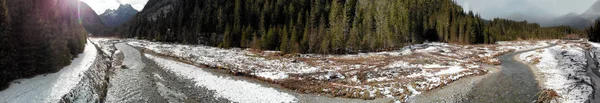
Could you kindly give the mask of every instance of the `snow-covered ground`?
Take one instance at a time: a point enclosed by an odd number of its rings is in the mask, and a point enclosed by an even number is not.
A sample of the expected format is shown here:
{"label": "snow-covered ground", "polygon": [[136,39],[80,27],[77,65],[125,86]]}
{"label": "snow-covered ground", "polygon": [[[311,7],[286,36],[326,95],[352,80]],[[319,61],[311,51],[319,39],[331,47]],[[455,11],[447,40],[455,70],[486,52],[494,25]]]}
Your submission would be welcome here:
{"label": "snow-covered ground", "polygon": [[275,89],[251,83],[244,81],[234,80],[227,77],[217,76],[205,71],[201,68],[191,65],[171,60],[169,60],[158,57],[152,55],[146,54],[145,56],[155,61],[159,66],[183,77],[191,80],[196,81],[196,85],[207,88],[207,89],[216,91],[215,94],[216,98],[225,98],[234,102],[247,103],[283,103],[296,102],[297,100],[294,96],[284,93],[280,92]]}
{"label": "snow-covered ground", "polygon": [[593,91],[590,75],[587,71],[585,53],[588,53],[586,49],[586,43],[582,41],[565,41],[559,43],[555,46],[549,48],[532,51],[524,53],[519,56],[520,59],[535,65],[537,73],[536,75],[540,81],[542,89],[548,89],[556,91],[559,95],[558,102],[573,103],[579,103],[586,102],[589,98]]}
{"label": "snow-covered ground", "polygon": [[15,80],[11,83],[9,88],[0,92],[0,102],[5,103],[46,103],[50,102],[55,103],[60,101],[63,96],[71,91],[75,87],[79,84],[84,75],[84,72],[88,70],[92,65],[97,56],[98,53],[94,45],[88,42],[83,53],[78,55],[72,62],[70,65],[65,67],[56,73],[52,73],[39,75],[32,78]]}
{"label": "snow-covered ground", "polygon": [[89,38],[89,40],[97,45],[101,50],[104,54],[110,56],[111,58],[114,57],[114,54],[118,54],[116,53],[120,52],[114,45],[117,43],[121,42],[125,42],[125,40],[124,39],[110,38],[97,38],[93,37],[95,38]]}
{"label": "snow-covered ground", "polygon": [[[146,49],[157,54],[178,58],[192,63],[196,65],[206,65],[210,67],[224,68],[236,73],[241,73],[277,83],[288,88],[309,93],[321,93],[353,98],[382,98],[387,97],[394,98],[398,97],[402,100],[418,94],[447,84],[466,76],[483,74],[488,71],[479,65],[483,63],[499,64],[499,60],[495,58],[505,53],[548,46],[548,42],[556,41],[535,41],[501,42],[494,45],[459,45],[443,43],[426,43],[407,46],[399,50],[382,52],[377,52],[341,55],[330,55],[312,54],[282,55],[277,51],[264,51],[258,52],[254,50],[237,48],[229,49],[198,45],[182,45],[147,41],[143,40],[128,39],[119,41],[127,41],[129,45]],[[116,41],[111,39],[104,39],[100,41]],[[293,85],[287,85],[291,80]],[[293,82],[298,80],[303,82]]]}

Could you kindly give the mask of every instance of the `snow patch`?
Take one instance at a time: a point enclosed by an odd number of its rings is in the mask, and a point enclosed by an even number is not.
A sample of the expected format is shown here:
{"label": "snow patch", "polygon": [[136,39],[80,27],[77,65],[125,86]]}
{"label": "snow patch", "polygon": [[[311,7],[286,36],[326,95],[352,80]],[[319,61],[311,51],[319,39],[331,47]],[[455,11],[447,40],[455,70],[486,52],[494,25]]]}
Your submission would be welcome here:
{"label": "snow patch", "polygon": [[[534,65],[538,68],[536,68],[542,75],[543,80],[542,83],[542,88],[555,90],[561,98],[558,98],[559,102],[572,103],[579,103],[586,102],[589,98],[593,90],[592,85],[585,85],[588,84],[592,84],[590,74],[587,73],[585,53],[587,52],[583,48],[582,43],[565,43],[556,46],[540,50],[527,52],[521,54],[520,59],[530,63],[540,62]],[[534,60],[539,59],[539,62]]]}
{"label": "snow patch", "polygon": [[217,97],[214,98],[222,97],[234,102],[249,103],[256,103],[258,102],[265,103],[297,102],[297,99],[295,97],[289,94],[283,93],[271,88],[239,80],[234,80],[228,77],[223,77],[214,75],[201,69],[194,66],[178,62],[157,57],[147,54],[145,56],[155,61],[160,66],[183,77],[191,79],[196,82],[196,85],[204,87],[210,90],[214,90]]}
{"label": "snow patch", "polygon": [[85,46],[84,52],[80,54],[73,60],[71,64],[63,68],[56,73],[43,74],[27,79],[22,79],[16,80],[11,83],[9,88],[0,92],[0,102],[7,103],[46,103],[50,102],[54,103],[59,102],[64,95],[68,93],[80,82],[84,75],[84,72],[90,69],[96,58],[98,53],[94,45],[89,42]]}
{"label": "snow patch", "polygon": [[437,75],[452,74],[457,74],[461,72],[467,70],[459,66],[452,66],[448,69],[445,69],[440,71],[435,74]]}

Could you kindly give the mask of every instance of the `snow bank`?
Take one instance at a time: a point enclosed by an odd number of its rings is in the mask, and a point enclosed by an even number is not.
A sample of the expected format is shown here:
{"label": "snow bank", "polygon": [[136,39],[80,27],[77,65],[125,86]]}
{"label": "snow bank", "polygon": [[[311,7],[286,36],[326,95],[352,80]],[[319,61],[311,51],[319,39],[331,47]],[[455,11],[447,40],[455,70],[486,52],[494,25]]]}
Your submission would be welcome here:
{"label": "snow bank", "polygon": [[303,63],[293,63],[294,59],[271,59],[259,57],[255,54],[250,52],[250,51],[238,49],[222,49],[214,47],[202,46],[181,45],[167,44],[161,44],[152,42],[142,41],[136,41],[127,43],[133,46],[146,48],[160,54],[163,54],[175,57],[184,58],[198,64],[204,65],[208,65],[212,67],[222,67],[230,69],[232,71],[246,73],[273,80],[283,79],[287,78],[289,73],[302,73],[308,70],[313,70],[316,68]]}
{"label": "snow bank", "polygon": [[88,70],[92,65],[97,56],[97,51],[94,45],[88,42],[83,53],[78,55],[72,62],[70,65],[65,67],[56,73],[52,73],[40,75],[27,79],[22,79],[16,80],[11,83],[10,87],[3,91],[0,91],[0,102],[7,103],[46,103],[50,102],[54,103],[59,102],[64,95],[70,92],[72,88],[76,86],[84,76],[84,72]]}
{"label": "snow bank", "polygon": [[535,64],[537,70],[542,74],[542,87],[545,89],[550,89],[554,90],[560,95],[559,102],[574,103],[579,103],[586,102],[589,98],[593,91],[592,85],[587,85],[592,83],[591,82],[590,74],[587,73],[586,64],[586,60],[585,56],[586,50],[583,49],[583,43],[568,43],[564,44],[561,44],[553,47],[540,50],[532,51],[521,54],[520,59],[530,63]]}
{"label": "snow bank", "polygon": [[[556,43],[556,40],[551,40],[549,41],[501,41],[496,43],[499,45],[504,45],[499,47],[499,48],[504,49],[512,49],[516,51],[527,50],[535,48],[543,47],[551,45],[548,43],[552,43],[552,42]],[[514,45],[515,43],[518,44],[522,44],[520,45]]]}
{"label": "snow bank", "polygon": [[236,80],[226,77],[222,77],[214,75],[201,69],[194,66],[170,60],[163,59],[161,58],[146,54],[145,56],[155,61],[160,66],[183,77],[191,79],[197,82],[196,85],[204,87],[210,90],[214,90],[217,97],[214,98],[222,97],[235,102],[248,103],[273,103],[292,102],[296,102],[297,100],[294,96],[284,93],[278,91],[272,88],[262,86],[244,81]]}
{"label": "snow bank", "polygon": [[109,63],[110,65],[111,61],[107,56],[101,55],[97,55],[97,57],[94,64],[91,66],[89,70],[85,71],[84,75],[82,79],[76,87],[72,89],[69,93],[63,96],[61,102],[85,103],[96,103],[101,101],[101,97],[105,96],[104,92],[106,89],[107,84],[108,86],[108,78],[106,78],[107,72],[109,68]]}

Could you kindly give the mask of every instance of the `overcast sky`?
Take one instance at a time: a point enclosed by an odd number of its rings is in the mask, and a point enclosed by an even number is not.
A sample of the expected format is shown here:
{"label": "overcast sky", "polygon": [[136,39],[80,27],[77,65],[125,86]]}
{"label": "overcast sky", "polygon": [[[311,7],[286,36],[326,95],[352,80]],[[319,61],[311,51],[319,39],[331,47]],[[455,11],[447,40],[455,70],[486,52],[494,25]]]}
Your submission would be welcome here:
{"label": "overcast sky", "polygon": [[136,9],[139,11],[141,11],[148,0],[79,0],[88,4],[95,12],[99,14],[104,13],[105,10],[106,12],[106,9],[116,9],[118,8],[120,4],[130,4]]}
{"label": "overcast sky", "polygon": [[491,19],[497,17],[505,17],[515,12],[519,13],[530,14],[547,14],[550,16],[560,16],[565,15],[569,13],[573,13],[580,14],[584,12],[592,6],[597,0],[456,0],[457,3],[467,10],[471,10],[474,12],[481,14],[482,17],[486,19]]}

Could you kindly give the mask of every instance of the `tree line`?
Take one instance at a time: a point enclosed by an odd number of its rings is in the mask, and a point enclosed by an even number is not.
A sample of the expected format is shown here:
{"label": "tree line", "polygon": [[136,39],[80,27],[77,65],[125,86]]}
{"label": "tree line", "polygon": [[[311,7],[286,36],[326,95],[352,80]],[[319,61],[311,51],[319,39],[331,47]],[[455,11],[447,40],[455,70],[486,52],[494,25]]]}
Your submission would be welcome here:
{"label": "tree line", "polygon": [[83,51],[86,41],[86,32],[79,23],[77,15],[77,6],[78,0],[0,0],[0,89],[7,87],[11,80],[27,77],[31,77],[41,73],[56,72],[61,68],[70,64],[72,58]]}
{"label": "tree line", "polygon": [[594,24],[586,29],[586,31],[588,35],[589,40],[595,42],[600,42],[600,19],[597,19]]}
{"label": "tree line", "polygon": [[470,11],[466,12],[452,0],[188,0],[172,1],[150,0],[142,11],[132,21],[125,25],[121,31],[121,37],[134,37],[151,40],[189,44],[202,44],[227,48],[232,47],[254,48],[268,50],[279,50],[286,53],[316,53],[335,54],[391,50],[400,48],[407,45],[429,41],[435,41],[462,44],[494,43],[498,41],[524,39],[543,39],[560,38],[567,34],[577,33],[580,31],[566,26],[554,27],[542,27],[538,24],[501,19],[485,20],[478,15]]}

